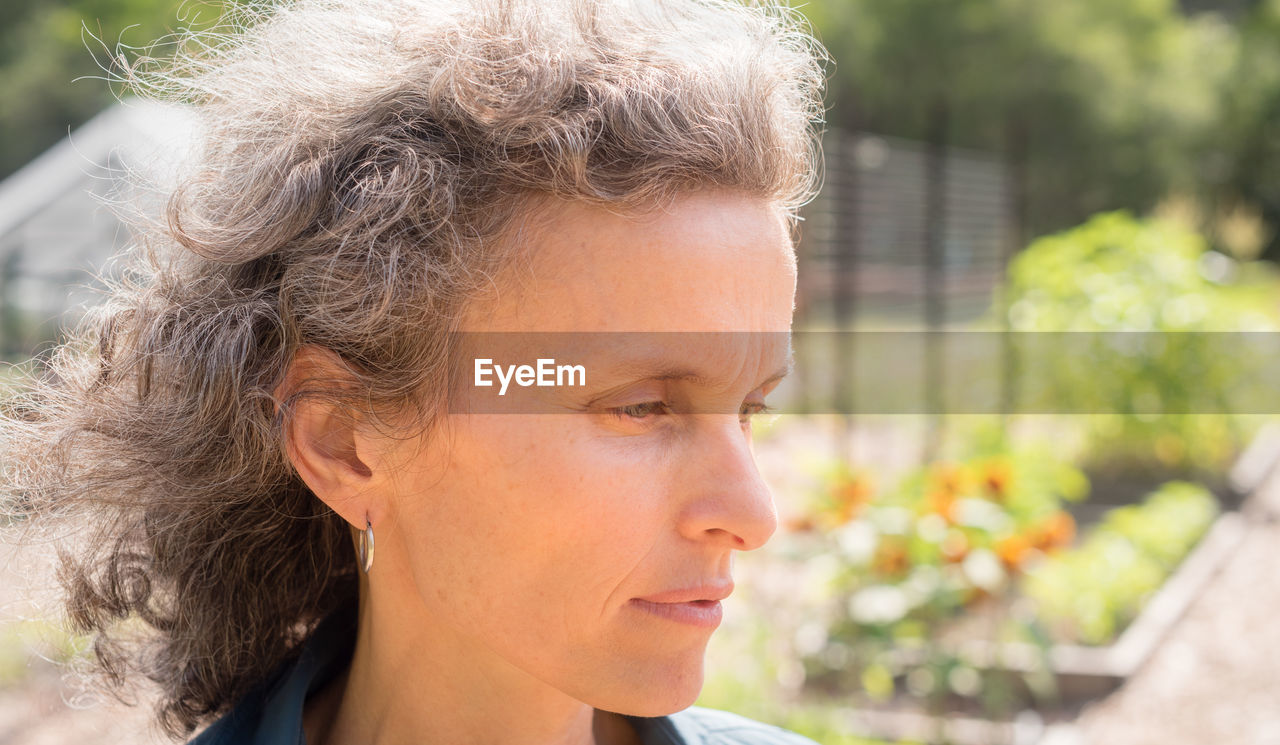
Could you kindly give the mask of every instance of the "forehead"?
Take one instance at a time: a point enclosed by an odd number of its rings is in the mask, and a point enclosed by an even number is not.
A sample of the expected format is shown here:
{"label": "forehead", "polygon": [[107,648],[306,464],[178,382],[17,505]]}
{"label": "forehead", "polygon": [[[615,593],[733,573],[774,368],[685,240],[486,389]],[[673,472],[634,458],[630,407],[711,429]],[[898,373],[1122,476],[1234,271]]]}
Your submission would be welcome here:
{"label": "forehead", "polygon": [[462,331],[593,332],[753,331],[781,332],[790,329],[795,289],[795,260],[785,217],[772,202],[732,192],[706,191],[681,195],[664,208],[638,215],[622,215],[579,202],[557,202],[544,205],[510,237],[523,260],[512,262],[495,280],[492,290],[469,304]]}

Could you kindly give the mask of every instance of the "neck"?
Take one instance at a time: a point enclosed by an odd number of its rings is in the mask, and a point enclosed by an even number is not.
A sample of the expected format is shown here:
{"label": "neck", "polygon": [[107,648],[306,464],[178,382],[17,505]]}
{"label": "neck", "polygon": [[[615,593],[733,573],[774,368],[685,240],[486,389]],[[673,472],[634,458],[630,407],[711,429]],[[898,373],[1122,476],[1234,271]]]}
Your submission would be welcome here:
{"label": "neck", "polygon": [[367,584],[362,581],[357,641],[350,669],[309,699],[303,723],[308,745],[437,745],[464,742],[480,745],[635,745],[639,741],[632,726],[622,716],[598,710],[533,677],[494,654],[480,642],[446,627],[423,627],[419,616],[412,623],[373,611],[377,600],[369,596]]}

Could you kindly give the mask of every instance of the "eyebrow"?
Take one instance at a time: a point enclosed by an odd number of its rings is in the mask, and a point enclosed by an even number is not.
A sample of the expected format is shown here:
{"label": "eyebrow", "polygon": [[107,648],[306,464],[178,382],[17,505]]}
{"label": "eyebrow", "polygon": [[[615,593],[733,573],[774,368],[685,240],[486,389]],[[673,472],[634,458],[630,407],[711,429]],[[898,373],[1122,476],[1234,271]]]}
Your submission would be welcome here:
{"label": "eyebrow", "polygon": [[[708,375],[691,368],[672,364],[642,365],[635,362],[611,371],[615,375],[639,380],[682,381],[705,387],[727,386],[728,380]],[[760,385],[765,385],[783,378],[795,370],[794,354],[789,350],[785,364],[764,380]]]}

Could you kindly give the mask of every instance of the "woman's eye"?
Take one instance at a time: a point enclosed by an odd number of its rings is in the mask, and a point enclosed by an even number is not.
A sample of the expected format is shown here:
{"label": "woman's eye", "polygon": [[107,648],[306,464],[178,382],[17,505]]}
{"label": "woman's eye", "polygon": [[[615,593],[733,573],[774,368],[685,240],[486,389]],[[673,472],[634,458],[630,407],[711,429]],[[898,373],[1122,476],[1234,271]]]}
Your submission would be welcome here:
{"label": "woman's eye", "polygon": [[643,419],[650,418],[651,415],[663,413],[668,410],[667,403],[660,401],[651,401],[609,409],[617,418]]}
{"label": "woman's eye", "polygon": [[[662,401],[651,401],[612,408],[608,411],[614,416],[620,419],[625,418],[635,420],[649,419],[656,415],[667,414],[671,413],[670,405]],[[748,402],[743,404],[739,411],[739,419],[745,423],[755,415],[772,413],[774,408],[762,402]]]}

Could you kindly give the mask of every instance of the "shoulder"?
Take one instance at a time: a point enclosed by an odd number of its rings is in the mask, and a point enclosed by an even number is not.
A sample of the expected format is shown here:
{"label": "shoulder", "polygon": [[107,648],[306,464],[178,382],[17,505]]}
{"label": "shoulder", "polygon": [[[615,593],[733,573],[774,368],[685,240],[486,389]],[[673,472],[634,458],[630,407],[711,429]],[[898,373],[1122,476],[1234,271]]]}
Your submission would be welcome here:
{"label": "shoulder", "polygon": [[644,745],[817,745],[812,740],[776,726],[763,723],[729,712],[696,706],[662,718],[668,726],[665,739],[644,737]]}

